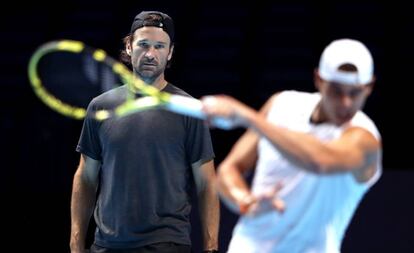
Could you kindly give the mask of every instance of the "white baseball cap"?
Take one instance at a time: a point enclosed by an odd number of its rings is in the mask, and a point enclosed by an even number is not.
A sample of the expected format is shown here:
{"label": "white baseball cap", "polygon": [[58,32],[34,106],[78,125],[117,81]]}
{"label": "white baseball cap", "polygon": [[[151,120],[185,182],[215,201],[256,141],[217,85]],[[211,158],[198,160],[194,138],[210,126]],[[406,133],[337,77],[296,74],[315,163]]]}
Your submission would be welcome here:
{"label": "white baseball cap", "polygon": [[[319,73],[322,79],[330,82],[334,81],[342,84],[355,85],[362,85],[369,84],[373,78],[374,65],[372,55],[366,46],[359,41],[351,39],[339,39],[332,42],[325,48],[321,56],[319,64]],[[340,71],[339,67],[345,64],[352,64],[357,68],[357,72]]]}

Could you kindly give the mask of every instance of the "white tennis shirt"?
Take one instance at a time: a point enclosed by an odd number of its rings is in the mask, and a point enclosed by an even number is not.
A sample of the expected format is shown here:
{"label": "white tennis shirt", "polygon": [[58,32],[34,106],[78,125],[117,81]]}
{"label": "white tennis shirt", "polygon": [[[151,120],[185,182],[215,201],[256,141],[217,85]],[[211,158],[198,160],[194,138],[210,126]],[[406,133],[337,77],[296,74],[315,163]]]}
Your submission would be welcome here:
{"label": "white tennis shirt", "polygon": [[[347,172],[327,175],[317,175],[300,169],[282,156],[272,144],[263,138],[259,142],[258,152],[259,156],[254,178],[252,184],[252,192],[256,195],[272,190],[279,181],[284,186],[278,195],[285,201],[286,207],[285,213],[281,214],[273,210],[264,213],[255,217],[242,216],[234,229],[228,252],[239,253],[338,253],[346,230],[359,203],[366,192],[380,177],[382,169],[381,162],[379,157],[377,172],[368,182],[362,183],[357,182],[351,173]],[[371,132],[376,138],[381,139],[380,135],[374,123],[360,110],[347,125],[339,127],[331,124],[311,124],[310,119],[311,115],[320,99],[320,93],[308,93],[293,91],[286,91],[279,94],[268,115],[268,120],[278,125],[301,132],[310,133],[319,139],[328,141],[338,138],[345,129],[351,126],[359,126]]]}

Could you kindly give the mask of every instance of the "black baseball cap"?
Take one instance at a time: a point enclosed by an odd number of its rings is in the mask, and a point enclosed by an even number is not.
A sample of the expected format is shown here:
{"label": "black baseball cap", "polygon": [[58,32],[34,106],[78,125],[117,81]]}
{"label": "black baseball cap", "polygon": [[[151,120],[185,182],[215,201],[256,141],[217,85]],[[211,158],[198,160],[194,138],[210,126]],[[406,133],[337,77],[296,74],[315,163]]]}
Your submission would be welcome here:
{"label": "black baseball cap", "polygon": [[[174,40],[174,24],[172,18],[166,14],[158,11],[143,11],[136,15],[132,24],[130,33],[132,34],[138,29],[145,26],[150,26],[159,27],[163,29],[169,36],[172,43]],[[159,16],[161,19],[159,20],[149,19],[150,15],[154,15],[154,14]]]}

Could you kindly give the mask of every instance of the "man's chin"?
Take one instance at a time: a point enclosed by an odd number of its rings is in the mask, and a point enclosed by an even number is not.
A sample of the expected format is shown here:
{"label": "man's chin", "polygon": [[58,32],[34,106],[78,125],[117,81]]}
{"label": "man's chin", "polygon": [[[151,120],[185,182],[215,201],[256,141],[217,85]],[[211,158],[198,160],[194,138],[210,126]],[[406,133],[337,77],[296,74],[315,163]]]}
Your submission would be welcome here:
{"label": "man's chin", "polygon": [[139,75],[146,76],[150,76],[155,74],[155,70],[152,68],[143,68],[141,69],[140,69],[139,73],[141,74]]}

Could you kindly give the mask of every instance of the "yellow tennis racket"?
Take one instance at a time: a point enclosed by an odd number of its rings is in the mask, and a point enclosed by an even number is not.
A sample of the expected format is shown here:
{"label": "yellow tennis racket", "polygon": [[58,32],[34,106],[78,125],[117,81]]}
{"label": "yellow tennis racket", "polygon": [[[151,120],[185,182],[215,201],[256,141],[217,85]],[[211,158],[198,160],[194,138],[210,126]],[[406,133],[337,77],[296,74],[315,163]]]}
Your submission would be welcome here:
{"label": "yellow tennis racket", "polygon": [[[30,60],[28,68],[29,80],[34,91],[41,101],[55,111],[65,116],[76,119],[83,119],[86,115],[86,109],[91,99],[104,92],[124,84],[128,86],[129,93],[124,103],[111,110],[99,110],[93,113],[93,117],[99,120],[104,120],[110,117],[122,117],[132,113],[155,108],[160,108],[177,113],[202,119],[206,119],[200,100],[188,97],[163,92],[135,77],[133,73],[123,64],[109,56],[105,51],[88,46],[79,41],[67,40],[50,41],[42,45],[35,51]],[[214,118],[214,126],[225,129],[230,129],[232,125],[231,121],[221,118]],[[145,97],[135,99],[135,93],[139,93]]]}

